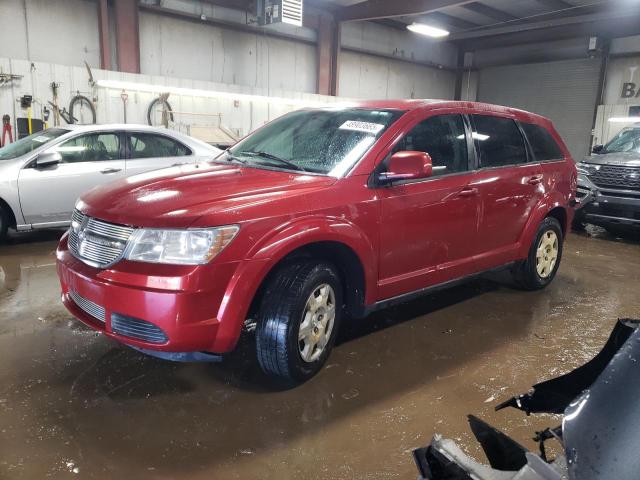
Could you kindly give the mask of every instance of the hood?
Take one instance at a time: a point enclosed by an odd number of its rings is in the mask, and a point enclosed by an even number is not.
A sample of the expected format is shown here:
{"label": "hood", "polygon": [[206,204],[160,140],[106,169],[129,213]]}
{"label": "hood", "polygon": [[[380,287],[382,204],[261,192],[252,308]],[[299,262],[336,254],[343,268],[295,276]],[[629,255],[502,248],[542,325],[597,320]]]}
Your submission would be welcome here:
{"label": "hood", "polygon": [[201,163],[194,165],[169,168],[140,174],[95,188],[81,197],[77,207],[84,213],[114,223],[140,227],[177,228],[213,226],[246,221],[258,216],[262,217],[285,214],[306,208],[304,195],[311,190],[328,187],[337,181],[334,177],[298,174],[286,172],[230,165]]}
{"label": "hood", "polygon": [[583,161],[591,164],[625,166],[640,166],[640,153],[628,152],[621,152],[617,153],[611,153],[592,155],[585,157]]}

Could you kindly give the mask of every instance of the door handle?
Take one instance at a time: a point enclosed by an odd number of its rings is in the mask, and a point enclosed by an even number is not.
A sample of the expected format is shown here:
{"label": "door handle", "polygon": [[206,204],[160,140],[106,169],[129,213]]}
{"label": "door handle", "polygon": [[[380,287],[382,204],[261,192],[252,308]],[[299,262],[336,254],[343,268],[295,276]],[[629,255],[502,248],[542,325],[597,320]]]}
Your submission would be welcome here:
{"label": "door handle", "polygon": [[176,167],[177,166],[183,166],[188,164],[188,162],[176,162],[178,163],[174,163],[172,166]]}
{"label": "door handle", "polygon": [[459,198],[460,197],[469,197],[476,196],[478,193],[478,189],[473,187],[466,187],[458,193]]}
{"label": "door handle", "polygon": [[530,185],[537,185],[541,183],[543,179],[543,175],[534,175],[527,180],[527,183]]}
{"label": "door handle", "polygon": [[115,168],[108,168],[101,171],[100,172],[100,173],[105,174],[111,174],[116,173],[121,171],[123,169]]}

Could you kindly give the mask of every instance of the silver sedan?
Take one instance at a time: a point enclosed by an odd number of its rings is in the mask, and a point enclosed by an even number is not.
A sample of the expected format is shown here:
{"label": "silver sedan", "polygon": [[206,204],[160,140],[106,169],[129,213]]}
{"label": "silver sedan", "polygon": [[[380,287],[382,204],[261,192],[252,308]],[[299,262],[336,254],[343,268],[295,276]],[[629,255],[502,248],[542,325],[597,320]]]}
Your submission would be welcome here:
{"label": "silver sedan", "polygon": [[116,124],[55,127],[34,134],[19,140],[0,149],[0,240],[6,235],[8,227],[20,230],[64,227],[69,224],[76,199],[84,192],[98,185],[135,174],[172,166],[214,159],[222,151],[203,142],[174,131],[139,125]]}

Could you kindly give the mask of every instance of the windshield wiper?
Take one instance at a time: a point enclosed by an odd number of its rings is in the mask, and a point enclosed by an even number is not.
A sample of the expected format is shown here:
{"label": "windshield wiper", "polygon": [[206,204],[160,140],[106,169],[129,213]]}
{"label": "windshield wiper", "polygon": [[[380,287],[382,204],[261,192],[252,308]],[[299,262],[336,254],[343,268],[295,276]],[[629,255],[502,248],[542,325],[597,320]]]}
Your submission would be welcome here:
{"label": "windshield wiper", "polygon": [[244,155],[254,157],[262,157],[268,160],[270,160],[289,167],[290,168],[295,170],[308,172],[308,170],[303,167],[296,164],[287,160],[274,155],[269,153],[260,151],[256,152],[242,151],[244,152],[239,152],[239,155]]}
{"label": "windshield wiper", "polygon": [[242,164],[246,164],[248,160],[244,160],[235,156],[229,152],[226,152],[226,157],[227,155],[226,161],[231,162],[237,162]]}

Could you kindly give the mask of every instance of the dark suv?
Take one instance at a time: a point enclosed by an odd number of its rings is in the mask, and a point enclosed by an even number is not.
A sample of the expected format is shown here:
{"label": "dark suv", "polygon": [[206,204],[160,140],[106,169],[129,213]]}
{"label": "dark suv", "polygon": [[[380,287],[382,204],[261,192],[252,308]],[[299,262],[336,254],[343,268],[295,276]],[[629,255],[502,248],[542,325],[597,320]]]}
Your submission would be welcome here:
{"label": "dark suv", "polygon": [[576,212],[574,226],[579,227],[589,223],[601,226],[615,234],[625,228],[640,228],[640,123],[624,129],[607,144],[594,147],[593,154],[578,164],[578,191],[577,196],[580,208]]}

